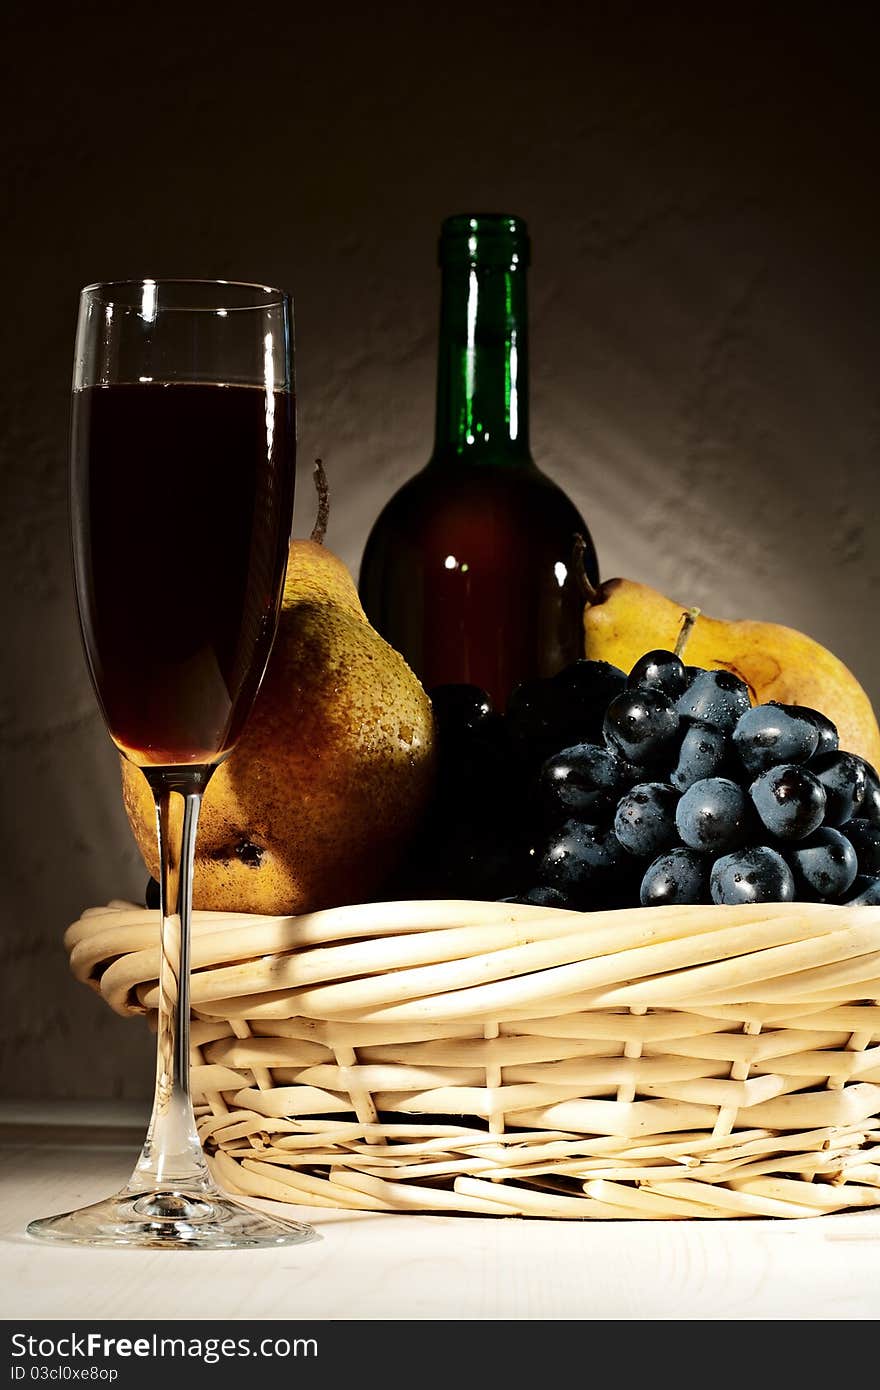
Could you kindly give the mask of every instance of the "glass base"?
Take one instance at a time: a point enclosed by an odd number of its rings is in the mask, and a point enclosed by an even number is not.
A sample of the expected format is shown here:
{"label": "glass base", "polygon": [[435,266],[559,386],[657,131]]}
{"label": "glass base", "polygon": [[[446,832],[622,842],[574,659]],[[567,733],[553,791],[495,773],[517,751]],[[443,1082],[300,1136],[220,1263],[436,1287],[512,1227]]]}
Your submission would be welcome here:
{"label": "glass base", "polygon": [[215,1190],[186,1191],[164,1188],[156,1191],[123,1189],[119,1194],[75,1211],[33,1221],[27,1227],[28,1234],[37,1239],[58,1244],[153,1249],[215,1249],[279,1247],[305,1243],[320,1238],[310,1225],[276,1218],[237,1203]]}

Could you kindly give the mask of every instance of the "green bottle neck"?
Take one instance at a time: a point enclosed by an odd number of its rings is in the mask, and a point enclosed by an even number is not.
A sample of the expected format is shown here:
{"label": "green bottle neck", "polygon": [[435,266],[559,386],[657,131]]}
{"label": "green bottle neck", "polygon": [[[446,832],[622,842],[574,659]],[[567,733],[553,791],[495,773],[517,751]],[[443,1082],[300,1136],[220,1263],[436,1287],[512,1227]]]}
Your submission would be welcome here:
{"label": "green bottle neck", "polygon": [[435,446],[432,462],[453,460],[512,465],[530,463],[528,416],[528,351],[525,265],[479,265],[458,263],[443,266]]}

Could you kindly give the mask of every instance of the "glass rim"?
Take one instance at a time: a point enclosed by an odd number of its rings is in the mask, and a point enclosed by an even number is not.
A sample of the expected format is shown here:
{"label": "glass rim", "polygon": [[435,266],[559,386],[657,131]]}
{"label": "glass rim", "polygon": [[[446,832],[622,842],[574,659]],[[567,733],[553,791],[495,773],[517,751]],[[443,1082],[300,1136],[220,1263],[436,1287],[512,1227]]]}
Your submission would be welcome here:
{"label": "glass rim", "polygon": [[[123,308],[140,309],[144,286],[172,286],[182,289],[189,287],[200,293],[212,288],[218,291],[216,301],[209,304],[166,304],[161,306],[164,312],[216,312],[219,307],[229,312],[260,311],[275,308],[290,308],[292,297],[288,291],[256,282],[207,278],[163,276],[159,277],[143,276],[93,282],[80,289],[80,300],[88,296],[97,298],[105,304],[115,304]],[[234,303],[221,298],[220,293],[223,289],[236,293],[251,292],[250,302]],[[129,291],[129,300],[115,298],[111,291]],[[132,293],[136,289],[138,294],[137,300]]]}

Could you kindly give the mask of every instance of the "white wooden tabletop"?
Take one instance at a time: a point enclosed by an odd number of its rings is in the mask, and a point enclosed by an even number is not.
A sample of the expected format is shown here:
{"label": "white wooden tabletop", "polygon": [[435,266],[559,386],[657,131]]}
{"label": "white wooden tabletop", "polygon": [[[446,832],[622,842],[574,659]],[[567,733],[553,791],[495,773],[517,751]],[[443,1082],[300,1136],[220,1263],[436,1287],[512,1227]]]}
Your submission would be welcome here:
{"label": "white wooden tabletop", "polygon": [[800,1221],[580,1222],[336,1212],[256,1203],[313,1223],[323,1240],[285,1250],[177,1253],[46,1248],[23,1234],[28,1220],[83,1204],[116,1190],[129,1175],[137,1145],[104,1130],[72,1146],[59,1131],[6,1124],[0,1146],[0,1280],[4,1318],[161,1318],[552,1319],[876,1319],[880,1314],[880,1213],[859,1213]]}

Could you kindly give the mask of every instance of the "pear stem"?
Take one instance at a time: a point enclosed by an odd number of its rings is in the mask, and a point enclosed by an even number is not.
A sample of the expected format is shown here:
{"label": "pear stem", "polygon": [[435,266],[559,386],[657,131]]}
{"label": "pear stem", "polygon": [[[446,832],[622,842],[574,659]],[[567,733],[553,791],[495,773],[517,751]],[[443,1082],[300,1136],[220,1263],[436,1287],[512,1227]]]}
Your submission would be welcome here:
{"label": "pear stem", "polygon": [[683,612],[681,628],[674,649],[674,655],[682,657],[692,631],[701,612],[700,607],[693,607]]}
{"label": "pear stem", "polygon": [[586,604],[592,604],[596,602],[599,593],[587,576],[584,564],[584,558],[586,546],[584,537],[579,533],[575,533],[574,537],[572,557],[572,566],[574,575]]}
{"label": "pear stem", "polygon": [[318,509],[316,519],[310,536],[310,540],[320,545],[324,543],[329,517],[330,503],[328,482],[322,459],[318,458],[315,460],[313,476],[318,499]]}

